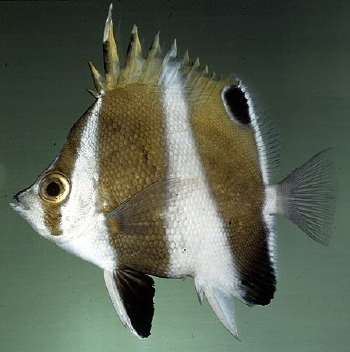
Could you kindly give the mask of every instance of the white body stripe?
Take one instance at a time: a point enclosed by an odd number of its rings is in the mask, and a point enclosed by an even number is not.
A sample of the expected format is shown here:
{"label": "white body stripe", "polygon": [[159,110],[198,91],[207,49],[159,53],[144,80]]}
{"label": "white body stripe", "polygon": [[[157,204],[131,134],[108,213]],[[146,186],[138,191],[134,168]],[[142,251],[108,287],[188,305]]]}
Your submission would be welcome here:
{"label": "white body stripe", "polygon": [[[209,189],[205,175],[197,150],[194,138],[191,131],[188,101],[180,73],[171,63],[163,67],[162,81],[164,89],[162,99],[168,161],[168,178],[179,180],[176,199],[170,203],[165,213],[165,220],[167,225],[166,232],[170,257],[169,276],[174,277],[182,277],[189,275],[194,277],[199,286],[203,283],[208,282],[232,294],[235,292],[236,272],[234,261],[227,238],[228,235],[222,218],[219,213],[214,199]],[[187,190],[186,184],[190,185],[190,191]]]}
{"label": "white body stripe", "polygon": [[81,144],[74,167],[71,178],[72,187],[70,196],[68,200],[61,208],[61,228],[63,235],[59,237],[61,241],[58,245],[69,252],[106,270],[111,271],[115,270],[116,260],[116,255],[108,240],[108,229],[106,224],[104,215],[97,212],[99,207],[97,206],[98,198],[97,192],[98,174],[98,119],[103,99],[99,98],[95,103],[94,107],[89,116],[81,136]]}

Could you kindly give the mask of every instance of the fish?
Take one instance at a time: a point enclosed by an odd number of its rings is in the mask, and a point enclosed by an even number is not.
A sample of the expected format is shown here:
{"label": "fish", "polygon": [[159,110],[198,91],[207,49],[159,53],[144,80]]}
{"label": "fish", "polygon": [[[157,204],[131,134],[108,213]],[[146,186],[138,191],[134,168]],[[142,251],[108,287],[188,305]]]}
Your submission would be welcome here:
{"label": "fish", "polygon": [[151,333],[154,305],[155,286],[153,277],[179,279],[192,276],[200,304],[206,299],[220,321],[231,334],[239,339],[234,313],[234,301],[238,300],[249,306],[269,304],[275,295],[277,270],[275,216],[283,215],[316,242],[327,245],[331,238],[335,204],[334,168],[329,149],[322,150],[279,182],[271,183],[271,174],[278,156],[275,134],[270,124],[256,113],[252,97],[246,86],[232,75],[217,75],[201,65],[198,58],[191,62],[188,51],[180,58],[175,40],[166,53],[162,54],[158,31],[146,57],[141,47],[137,26],[133,27],[125,62],[121,63],[113,32],[112,9],[110,5],[103,36],[104,76],[88,61],[96,90],[89,90],[95,101],[72,127],[60,152],[49,166],[42,172],[31,186],[15,194],[11,208],[25,219],[39,235],[66,251],[101,268],[113,306],[122,323],[138,338],[147,338]]}

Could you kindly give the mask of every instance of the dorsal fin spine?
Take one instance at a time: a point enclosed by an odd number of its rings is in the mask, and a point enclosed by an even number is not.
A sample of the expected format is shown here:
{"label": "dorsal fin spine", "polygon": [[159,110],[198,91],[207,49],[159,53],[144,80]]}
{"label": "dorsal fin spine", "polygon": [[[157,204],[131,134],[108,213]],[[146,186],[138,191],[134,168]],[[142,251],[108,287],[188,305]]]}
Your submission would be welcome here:
{"label": "dorsal fin spine", "polygon": [[88,62],[93,79],[95,87],[98,93],[95,94],[92,90],[89,90],[89,91],[92,95],[96,97],[98,94],[102,94],[104,90],[105,90],[104,85],[102,82],[102,76],[92,63],[93,62],[89,61]]}
{"label": "dorsal fin spine", "polygon": [[159,39],[159,33],[160,35],[159,31],[156,35],[150,48],[141,73],[140,81],[147,84],[147,83],[154,82],[155,78],[159,77],[162,60],[161,49]]}
{"label": "dorsal fin spine", "polygon": [[125,64],[120,74],[118,82],[121,83],[128,83],[137,82],[144,63],[144,60],[142,56],[142,49],[138,34],[137,26],[135,24],[132,30],[128,49]]}
{"label": "dorsal fin spine", "polygon": [[117,84],[120,73],[120,65],[119,56],[118,56],[116,43],[114,37],[113,30],[112,11],[113,7],[111,3],[108,15],[105,26],[103,40],[104,66],[106,78],[106,89],[109,90],[113,89]]}

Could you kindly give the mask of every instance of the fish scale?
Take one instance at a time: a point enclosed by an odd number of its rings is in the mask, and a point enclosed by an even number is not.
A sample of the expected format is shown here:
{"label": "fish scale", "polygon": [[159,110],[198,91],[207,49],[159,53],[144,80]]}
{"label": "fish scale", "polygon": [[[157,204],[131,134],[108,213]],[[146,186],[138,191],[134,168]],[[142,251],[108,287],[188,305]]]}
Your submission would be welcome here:
{"label": "fish scale", "polygon": [[114,37],[111,4],[103,35],[104,76],[89,62],[96,91],[89,90],[96,101],[72,127],[59,154],[30,187],[16,194],[11,207],[20,215],[42,236],[67,251],[100,267],[113,305],[121,321],[138,338],[149,337],[152,327],[155,287],[151,275],[166,278],[193,277],[200,304],[206,298],[218,318],[231,334],[238,338],[234,312],[234,299],[249,305],[268,305],[274,296],[276,287],[276,255],[274,214],[284,215],[315,241],[326,245],[330,241],[335,205],[334,171],[327,149],[320,152],[277,184],[270,184],[269,175],[276,153],[275,134],[270,124],[256,115],[251,97],[246,87],[231,76],[219,76],[202,67],[198,58],[191,63],[187,50],[182,59],[178,58],[176,41],[162,58],[158,32],[147,55],[144,59],[136,25],[132,30],[125,64],[121,66]]}
{"label": "fish scale", "polygon": [[[105,144],[99,146],[99,159],[100,195],[103,191],[102,202],[106,204],[106,212],[110,211],[123,201],[147,185],[164,178],[165,168],[165,158],[163,149],[161,109],[160,104],[156,104],[147,111],[142,110],[147,101],[156,101],[158,97],[156,90],[141,87],[136,84],[119,88],[106,93],[104,97],[100,115],[99,140],[106,140]],[[108,138],[109,126],[118,125],[113,131],[113,138]],[[130,106],[129,101],[137,101],[136,105]],[[147,120],[147,124],[142,124],[143,120]]]}
{"label": "fish scale", "polygon": [[[180,181],[176,190],[179,195],[174,203],[166,211],[167,216],[180,213],[185,209],[187,217],[182,221],[168,221],[169,225],[166,229],[168,242],[174,245],[170,252],[169,275],[175,277],[182,277],[188,275],[200,275],[202,270],[207,271],[207,265],[223,267],[220,258],[230,258],[228,262],[233,263],[233,259],[228,249],[227,240],[222,219],[218,214],[217,208],[208,188],[204,171],[200,162],[196,145],[190,125],[190,117],[188,100],[184,92],[183,85],[180,74],[176,66],[170,60],[176,56],[176,47],[173,46],[164,62],[168,63],[163,65],[163,80],[167,81],[162,98],[164,108],[163,112],[165,120],[166,148],[168,152],[168,163],[167,178],[172,179],[177,179],[185,181],[195,180],[194,190],[190,192],[182,192],[183,186]],[[211,253],[216,257],[216,261],[208,261],[208,256],[202,252],[211,247]],[[195,262],[192,258],[197,258]],[[211,243],[215,246],[210,247]]]}

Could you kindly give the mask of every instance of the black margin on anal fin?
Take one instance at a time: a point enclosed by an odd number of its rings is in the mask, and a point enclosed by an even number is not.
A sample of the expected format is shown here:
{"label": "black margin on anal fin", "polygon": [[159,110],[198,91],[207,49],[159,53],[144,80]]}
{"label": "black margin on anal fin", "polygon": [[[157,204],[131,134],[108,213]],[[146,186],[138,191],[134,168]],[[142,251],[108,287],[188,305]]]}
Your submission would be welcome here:
{"label": "black margin on anal fin", "polygon": [[114,278],[116,282],[118,290],[127,314],[133,327],[140,337],[146,338],[150,335],[151,331],[153,315],[154,315],[154,307],[153,298],[155,293],[154,282],[150,276],[128,269],[121,270],[117,269],[114,273]]}

